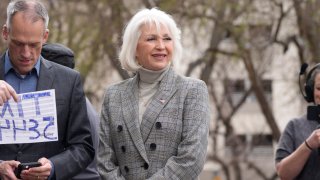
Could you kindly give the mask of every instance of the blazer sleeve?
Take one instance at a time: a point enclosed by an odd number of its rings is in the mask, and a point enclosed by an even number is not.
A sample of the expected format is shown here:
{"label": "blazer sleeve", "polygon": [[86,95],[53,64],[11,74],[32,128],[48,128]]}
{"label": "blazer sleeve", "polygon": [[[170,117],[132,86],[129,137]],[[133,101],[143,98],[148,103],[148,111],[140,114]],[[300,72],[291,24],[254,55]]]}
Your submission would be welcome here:
{"label": "blazer sleeve", "polygon": [[99,137],[98,160],[98,171],[102,180],[110,180],[108,179],[117,180],[125,180],[125,178],[121,175],[119,166],[118,165],[116,155],[113,149],[114,149],[112,143],[111,135],[110,130],[110,125],[108,116],[109,106],[109,98],[110,94],[106,90],[105,97],[105,98],[102,106],[100,124]]}
{"label": "blazer sleeve", "polygon": [[178,151],[177,155],[169,158],[164,168],[161,169],[148,179],[151,180],[166,179],[185,179],[183,180],[192,179],[196,179],[202,170],[205,162],[208,142],[209,122],[210,117],[209,112],[209,103],[207,87],[203,81],[197,81],[193,85],[188,91],[186,96],[184,100],[183,109],[183,131],[181,141],[178,147]]}
{"label": "blazer sleeve", "polygon": [[[57,155],[50,158],[51,162],[54,164],[54,168],[55,174],[56,179],[69,179],[73,176],[77,174],[87,167],[94,157],[94,150],[92,146],[92,140],[90,132],[90,126],[87,114],[85,98],[79,74],[76,74],[69,82],[73,87],[70,95],[66,94],[65,96],[70,96],[70,106],[66,107],[68,110],[69,114],[65,120],[68,122],[64,122],[67,127],[66,129],[65,142],[65,147],[64,151]],[[70,78],[71,74],[66,80]]]}

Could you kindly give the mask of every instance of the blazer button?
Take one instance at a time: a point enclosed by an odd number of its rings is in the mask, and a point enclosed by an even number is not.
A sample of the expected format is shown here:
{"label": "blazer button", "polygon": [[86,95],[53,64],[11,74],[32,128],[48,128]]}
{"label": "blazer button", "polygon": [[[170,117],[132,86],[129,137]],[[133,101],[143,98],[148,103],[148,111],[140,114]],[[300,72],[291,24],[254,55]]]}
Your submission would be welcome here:
{"label": "blazer button", "polygon": [[121,146],[121,149],[124,154],[126,151],[126,150],[125,146]]}
{"label": "blazer button", "polygon": [[143,166],[146,171],[149,167],[150,166],[146,163],[145,162]]}
{"label": "blazer button", "polygon": [[153,151],[156,150],[156,144],[155,143],[151,143],[150,145],[150,149]]}
{"label": "blazer button", "polygon": [[124,166],[124,170],[128,173],[129,172],[129,168],[126,166]]}
{"label": "blazer button", "polygon": [[156,129],[161,129],[162,125],[161,122],[156,122]]}
{"label": "blazer button", "polygon": [[121,132],[123,129],[124,128],[120,125],[119,124],[117,128],[118,132]]}

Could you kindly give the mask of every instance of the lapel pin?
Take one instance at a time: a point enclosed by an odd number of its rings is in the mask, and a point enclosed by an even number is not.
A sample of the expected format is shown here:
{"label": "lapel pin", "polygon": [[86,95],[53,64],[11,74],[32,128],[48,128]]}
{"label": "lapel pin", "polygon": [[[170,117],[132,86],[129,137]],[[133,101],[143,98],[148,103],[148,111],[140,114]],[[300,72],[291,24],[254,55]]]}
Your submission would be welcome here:
{"label": "lapel pin", "polygon": [[161,99],[160,100],[160,101],[163,105],[165,102],[165,100]]}

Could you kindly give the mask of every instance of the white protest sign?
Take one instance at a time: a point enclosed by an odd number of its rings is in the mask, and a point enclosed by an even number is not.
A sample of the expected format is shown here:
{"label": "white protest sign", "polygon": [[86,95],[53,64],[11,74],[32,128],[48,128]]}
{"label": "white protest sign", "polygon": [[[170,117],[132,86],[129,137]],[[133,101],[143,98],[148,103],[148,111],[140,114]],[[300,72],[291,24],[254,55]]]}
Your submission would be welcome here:
{"label": "white protest sign", "polygon": [[52,90],[41,91],[19,94],[20,102],[15,102],[12,98],[2,106],[0,106],[0,144],[7,144],[30,143],[56,141],[58,140],[57,116],[56,109],[55,92],[53,88]]}

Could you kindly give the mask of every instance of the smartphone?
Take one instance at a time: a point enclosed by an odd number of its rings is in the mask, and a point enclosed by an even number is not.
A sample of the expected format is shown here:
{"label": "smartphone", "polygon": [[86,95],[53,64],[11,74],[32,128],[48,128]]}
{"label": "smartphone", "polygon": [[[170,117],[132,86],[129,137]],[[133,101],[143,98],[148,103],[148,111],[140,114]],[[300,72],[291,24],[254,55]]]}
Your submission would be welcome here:
{"label": "smartphone", "polygon": [[23,170],[26,170],[33,167],[37,167],[41,166],[41,163],[39,162],[29,162],[27,163],[22,163],[17,166],[19,167],[15,169],[15,174],[18,179],[21,179],[21,176],[20,175]]}

